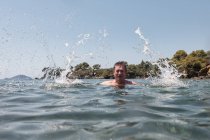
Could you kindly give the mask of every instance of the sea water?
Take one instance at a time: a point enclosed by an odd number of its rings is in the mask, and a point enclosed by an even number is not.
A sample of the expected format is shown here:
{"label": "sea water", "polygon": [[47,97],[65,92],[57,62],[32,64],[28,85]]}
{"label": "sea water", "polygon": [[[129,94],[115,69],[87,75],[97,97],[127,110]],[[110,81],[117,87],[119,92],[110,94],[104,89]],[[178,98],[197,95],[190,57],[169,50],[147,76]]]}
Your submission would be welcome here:
{"label": "sea water", "polygon": [[0,140],[7,140],[56,140],[60,139],[65,140],[133,140],[141,139],[162,140],[209,140],[210,136],[210,80],[185,80],[186,86],[167,87],[151,85],[149,81],[144,79],[135,79],[136,82],[144,83],[146,86],[137,86],[133,85],[127,86],[123,89],[119,89],[112,87],[104,86],[97,84],[105,80],[95,80],[80,80],[72,84],[60,84],[53,81],[31,80],[0,80]]}

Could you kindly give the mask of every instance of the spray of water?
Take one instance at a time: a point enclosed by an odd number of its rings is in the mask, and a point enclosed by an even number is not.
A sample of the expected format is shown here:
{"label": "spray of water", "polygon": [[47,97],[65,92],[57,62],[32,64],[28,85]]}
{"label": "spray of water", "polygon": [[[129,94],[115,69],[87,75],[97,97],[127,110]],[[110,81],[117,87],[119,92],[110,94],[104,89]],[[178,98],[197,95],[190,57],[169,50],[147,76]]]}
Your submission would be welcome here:
{"label": "spray of water", "polygon": [[70,84],[74,83],[75,79],[71,79],[67,78],[67,75],[71,75],[72,73],[71,65],[73,61],[75,58],[75,53],[73,50],[72,53],[68,56],[66,56],[67,64],[65,70],[61,72],[61,75],[57,78],[55,78],[55,83],[62,84]]}
{"label": "spray of water", "polygon": [[[84,81],[80,80],[73,78],[68,78],[71,77],[73,68],[72,65],[73,61],[78,58],[82,58],[83,56],[77,56],[76,55],[74,49],[67,57],[66,55],[67,65],[66,63],[66,68],[62,71],[60,76],[55,78],[55,83],[62,84],[74,84],[81,83]],[[90,34],[82,34],[78,35],[78,40],[74,45],[72,48],[72,49],[85,46],[85,45],[90,38]],[[69,47],[69,44],[67,43],[63,44],[67,47]],[[92,53],[87,54],[83,55],[85,56],[88,55],[92,56]]]}
{"label": "spray of water", "polygon": [[[66,58],[67,61],[66,68],[62,71],[60,76],[55,78],[55,83],[59,84],[63,84],[67,85],[72,84],[80,84],[84,82],[82,81],[77,79],[72,76],[73,69],[72,64],[74,61],[81,60],[87,60],[85,59],[89,58],[93,59],[96,55],[92,52],[89,52],[82,55],[76,55],[75,51],[74,50],[78,49],[76,48],[86,47],[87,42],[94,37],[91,34],[88,33],[84,34],[79,34],[77,37],[78,40],[74,43],[71,47],[67,41],[64,45],[66,46],[64,47],[68,47],[70,46],[72,50]],[[104,48],[104,39],[107,38],[108,34],[106,30],[104,29],[105,30],[100,30],[99,35],[100,33],[99,39],[102,44],[99,45],[103,48]],[[68,77],[72,77],[71,79]],[[96,56],[99,57],[101,56]]]}
{"label": "spray of water", "polygon": [[153,51],[151,49],[149,41],[145,38],[142,32],[139,27],[135,30],[135,32],[138,36],[141,41],[143,41],[144,45],[143,51],[144,55],[149,56],[150,58],[150,62],[155,65],[157,65],[160,71],[160,74],[156,77],[149,77],[152,86],[177,87],[183,87],[187,86],[184,82],[179,79],[180,75],[175,67],[169,63],[169,60],[165,59],[159,59],[162,58]]}

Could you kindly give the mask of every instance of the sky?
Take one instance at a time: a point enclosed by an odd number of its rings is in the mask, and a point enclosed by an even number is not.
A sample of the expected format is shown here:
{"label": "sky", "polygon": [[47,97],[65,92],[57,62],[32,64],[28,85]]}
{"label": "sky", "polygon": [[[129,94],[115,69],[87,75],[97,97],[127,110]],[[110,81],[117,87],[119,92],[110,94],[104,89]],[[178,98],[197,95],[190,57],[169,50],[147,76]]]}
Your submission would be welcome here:
{"label": "sky", "polygon": [[206,51],[210,50],[210,1],[208,0],[151,0],[35,0],[0,0],[0,78],[11,77],[20,74],[24,74],[33,77],[40,77],[43,73],[40,71],[45,67],[60,67],[65,68],[68,63],[68,57],[72,60],[71,65],[74,66],[82,62],[87,62],[91,66],[95,64],[100,64],[104,68],[112,67],[115,62],[121,60],[127,61],[130,64],[138,64],[143,60],[147,61],[149,58],[142,53],[143,49],[143,45],[142,41],[134,32],[139,26],[145,37],[150,43],[150,48],[160,56],[171,58],[177,50],[185,50],[188,54],[193,51],[202,49]]}

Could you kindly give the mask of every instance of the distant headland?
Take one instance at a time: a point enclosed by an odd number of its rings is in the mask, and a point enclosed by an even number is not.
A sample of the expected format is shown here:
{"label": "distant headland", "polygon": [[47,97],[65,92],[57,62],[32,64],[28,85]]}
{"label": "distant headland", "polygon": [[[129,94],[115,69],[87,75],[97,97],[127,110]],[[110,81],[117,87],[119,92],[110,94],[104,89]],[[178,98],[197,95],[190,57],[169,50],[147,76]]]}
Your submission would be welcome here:
{"label": "distant headland", "polygon": [[24,75],[17,75],[15,76],[10,78],[6,78],[3,80],[32,80],[32,78],[28,76]]}

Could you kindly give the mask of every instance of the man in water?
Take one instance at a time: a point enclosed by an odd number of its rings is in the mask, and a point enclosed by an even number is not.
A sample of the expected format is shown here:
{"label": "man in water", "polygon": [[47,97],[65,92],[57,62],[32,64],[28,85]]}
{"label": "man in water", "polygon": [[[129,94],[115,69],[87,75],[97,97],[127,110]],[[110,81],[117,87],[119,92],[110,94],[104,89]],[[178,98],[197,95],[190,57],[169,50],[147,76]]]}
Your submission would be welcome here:
{"label": "man in water", "polygon": [[134,85],[138,84],[132,81],[129,81],[125,79],[126,77],[127,70],[125,62],[121,61],[120,61],[116,63],[115,62],[113,73],[115,79],[113,80],[102,82],[101,85],[112,86],[118,87],[120,88],[124,88],[125,85]]}

